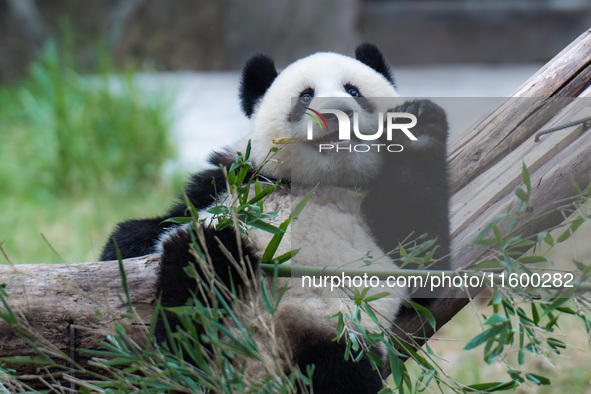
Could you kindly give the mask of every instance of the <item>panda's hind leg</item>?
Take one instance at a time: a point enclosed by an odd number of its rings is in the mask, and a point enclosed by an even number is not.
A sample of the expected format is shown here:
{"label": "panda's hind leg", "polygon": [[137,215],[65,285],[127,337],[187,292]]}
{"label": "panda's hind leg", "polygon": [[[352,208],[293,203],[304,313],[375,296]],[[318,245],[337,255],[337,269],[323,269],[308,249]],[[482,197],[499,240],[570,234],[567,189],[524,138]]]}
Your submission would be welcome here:
{"label": "panda's hind leg", "polygon": [[310,336],[304,339],[307,344],[303,351],[296,355],[295,362],[304,373],[307,365],[314,365],[314,371],[312,377],[314,393],[331,394],[342,394],[346,393],[357,394],[375,394],[383,388],[383,383],[378,373],[373,369],[366,356],[356,362],[351,359],[345,360],[346,345],[344,339],[338,342],[332,341],[332,338],[325,338],[321,339],[314,336]]}
{"label": "panda's hind leg", "polygon": [[[357,361],[353,361],[354,355],[345,361],[345,355],[347,346],[346,341],[342,338],[338,341],[334,340],[336,333],[336,319],[320,319],[304,307],[286,303],[277,312],[277,324],[281,342],[289,344],[292,361],[302,373],[306,374],[309,367],[313,366],[312,382],[314,393],[325,394],[375,394],[384,387],[379,372],[373,369],[367,357],[364,357]],[[382,349],[375,348],[371,350],[383,359]]]}
{"label": "panda's hind leg", "polygon": [[[240,292],[248,281],[252,280],[258,271],[258,261],[247,242],[238,243],[235,233],[230,227],[219,231],[207,226],[203,227],[202,236],[198,237],[190,225],[181,225],[167,232],[160,239],[161,261],[157,281],[157,293],[161,298],[161,304],[164,308],[185,305],[194,294],[198,301],[206,305],[213,301],[211,297],[215,297],[215,293],[210,291],[212,285],[217,287],[222,295],[230,291]],[[160,342],[165,339],[164,323],[159,319],[156,329],[156,339]],[[194,249],[199,249],[208,255],[207,262],[196,262]],[[167,313],[168,322],[173,331],[179,320],[171,313]],[[196,277],[190,277],[185,270],[189,264],[193,264],[195,268],[194,272]],[[197,246],[191,244],[195,241],[199,242]]]}

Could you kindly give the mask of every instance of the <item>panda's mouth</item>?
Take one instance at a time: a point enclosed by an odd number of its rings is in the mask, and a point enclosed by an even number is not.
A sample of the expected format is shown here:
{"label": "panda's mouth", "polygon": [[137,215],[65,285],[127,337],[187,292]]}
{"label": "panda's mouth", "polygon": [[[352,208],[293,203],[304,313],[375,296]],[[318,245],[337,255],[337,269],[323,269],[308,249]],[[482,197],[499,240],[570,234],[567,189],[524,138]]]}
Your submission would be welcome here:
{"label": "panda's mouth", "polygon": [[325,144],[329,144],[342,146],[349,145],[353,142],[358,142],[358,138],[348,139],[339,139],[339,131],[327,134],[314,139],[309,142],[315,145],[320,143]]}

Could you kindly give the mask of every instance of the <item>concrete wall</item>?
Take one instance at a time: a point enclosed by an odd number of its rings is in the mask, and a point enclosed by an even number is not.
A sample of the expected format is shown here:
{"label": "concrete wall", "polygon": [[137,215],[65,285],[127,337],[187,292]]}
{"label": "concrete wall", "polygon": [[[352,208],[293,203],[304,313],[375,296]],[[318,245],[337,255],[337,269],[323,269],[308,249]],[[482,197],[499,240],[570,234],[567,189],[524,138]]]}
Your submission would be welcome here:
{"label": "concrete wall", "polygon": [[579,35],[591,26],[591,2],[573,0],[553,1],[499,1],[367,1],[361,9],[359,26],[361,35],[380,46],[393,64],[418,64],[484,62],[496,63],[509,62],[545,62],[556,54]]}

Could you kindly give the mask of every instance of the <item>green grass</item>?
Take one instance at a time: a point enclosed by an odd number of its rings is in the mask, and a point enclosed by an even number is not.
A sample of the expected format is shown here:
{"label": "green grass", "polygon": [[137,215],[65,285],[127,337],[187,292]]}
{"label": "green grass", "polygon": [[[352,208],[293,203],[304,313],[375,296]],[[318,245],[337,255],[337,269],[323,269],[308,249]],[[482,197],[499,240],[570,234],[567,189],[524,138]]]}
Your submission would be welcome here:
{"label": "green grass", "polygon": [[44,235],[67,263],[95,259],[116,220],[160,214],[180,189],[179,182],[164,180],[161,174],[162,164],[174,154],[169,138],[170,112],[163,98],[147,94],[134,84],[132,71],[118,77],[121,87],[116,90],[109,84],[108,67],[92,78],[81,76],[71,64],[62,59],[70,57],[60,51],[56,45],[48,45],[29,69],[26,78],[15,85],[0,87],[0,241],[11,259],[16,263],[60,262],[40,234]]}
{"label": "green grass", "polygon": [[[16,194],[12,198],[0,197],[0,210],[2,214],[0,236],[4,248],[12,262],[16,264],[27,263],[48,263],[97,261],[101,250],[115,224],[120,221],[136,217],[155,216],[164,212],[175,196],[173,187],[156,182],[150,193],[145,193],[135,196],[114,198],[108,195],[85,196],[76,200],[67,198],[53,199],[49,205],[24,199],[20,200]],[[1,264],[6,262],[2,259]]]}

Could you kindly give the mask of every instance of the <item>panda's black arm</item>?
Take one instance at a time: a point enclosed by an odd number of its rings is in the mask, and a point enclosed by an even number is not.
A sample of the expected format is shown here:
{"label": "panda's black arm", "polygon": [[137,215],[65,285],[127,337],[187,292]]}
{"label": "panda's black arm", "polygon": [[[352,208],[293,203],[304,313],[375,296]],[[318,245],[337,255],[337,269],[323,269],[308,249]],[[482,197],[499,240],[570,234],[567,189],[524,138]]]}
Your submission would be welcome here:
{"label": "panda's black arm", "polygon": [[[427,238],[418,242],[436,238],[437,248],[433,258],[442,259],[428,268],[435,269],[448,269],[450,265],[448,256],[450,240],[449,236],[448,201],[445,191],[445,185],[438,185],[436,181],[427,179],[416,179],[412,185],[408,185],[401,189],[400,179],[393,179],[378,190],[381,196],[373,196],[367,199],[367,203],[370,207],[366,212],[372,233],[381,249],[385,251],[390,251],[397,247],[399,242],[412,241],[423,234],[427,234]],[[404,268],[416,268],[418,267],[409,265]],[[391,196],[388,200],[382,196]]]}
{"label": "panda's black arm", "polygon": [[100,258],[101,261],[117,260],[117,250],[114,239],[123,259],[142,256],[155,252],[154,247],[157,239],[166,227],[170,227],[170,223],[163,223],[166,217],[158,217],[154,218],[130,220],[119,223],[107,241]]}
{"label": "panda's black arm", "polygon": [[[186,205],[180,197],[179,202],[173,205],[164,216],[144,219],[127,220],[118,224],[108,239],[101,255],[101,261],[113,260],[117,259],[116,247],[113,238],[115,240],[123,258],[137,257],[156,252],[155,246],[161,234],[167,229],[175,226],[170,223],[163,223],[167,218],[187,216]],[[227,188],[221,168],[216,168],[203,171],[192,175],[190,180],[186,187],[186,194],[196,209],[204,209],[214,201],[216,193],[221,193]]]}
{"label": "panda's black arm", "polygon": [[[188,226],[181,226],[168,233],[162,243],[162,255],[157,284],[157,291],[162,294],[162,305],[167,306],[184,304],[191,294],[197,290],[197,283],[210,283],[212,278],[203,267],[196,265],[197,280],[186,275],[185,268],[189,262],[195,263],[195,259],[189,246],[192,241],[192,229]],[[238,244],[235,232],[229,227],[222,230],[216,230],[211,227],[203,227],[203,244],[199,243],[197,247],[203,252],[207,251],[207,255],[211,261],[213,271],[219,283],[231,290],[241,288],[245,283],[245,279],[250,276],[250,272],[257,273],[259,260],[246,240],[242,239],[241,245]],[[251,266],[240,267],[240,256],[244,256],[243,262]],[[235,263],[228,258],[227,251]]]}
{"label": "panda's black arm", "polygon": [[416,238],[427,232],[429,239],[436,238],[438,246],[434,257],[443,259],[429,268],[436,269],[448,269],[450,265],[448,256],[450,240],[449,229],[449,195],[446,148],[447,144],[448,126],[445,112],[442,108],[428,100],[418,100],[405,103],[392,111],[411,113],[417,117],[418,124],[410,130],[419,140],[417,144],[410,143],[403,134],[398,136],[405,149],[399,153],[385,153],[386,161],[379,176],[370,184],[369,193],[363,204],[363,209],[373,234],[382,250],[389,251],[395,248],[399,242]]}
{"label": "panda's black arm", "polygon": [[[196,291],[196,281],[186,276],[184,270],[189,262],[195,262],[195,257],[189,252],[189,246],[195,237],[191,237],[191,230],[189,226],[180,226],[168,232],[161,242],[160,248],[162,255],[157,287],[162,296],[163,306],[183,305],[191,295],[191,291]],[[215,274],[222,283],[229,288],[235,287],[239,288],[244,284],[242,275],[223,252],[220,243],[226,248],[235,261],[240,261],[240,255],[239,248],[242,247],[243,256],[247,256],[252,266],[252,272],[256,272],[258,265],[258,260],[245,239],[239,247],[235,233],[230,227],[219,231],[205,225],[203,232],[205,245],[198,246],[206,249],[212,263]],[[197,210],[206,208],[214,202],[217,195],[226,190],[226,181],[221,168],[217,168],[204,171],[193,175],[185,190],[187,196]],[[185,216],[187,212],[185,204],[180,202],[169,209],[168,216]],[[218,156],[214,155],[211,160],[213,164],[220,160],[224,160],[225,156]],[[200,276],[199,281],[204,281],[203,272],[197,267]],[[230,165],[226,162],[222,162],[223,165]]]}
{"label": "panda's black arm", "polygon": [[[418,140],[414,143],[410,142],[402,135],[400,143],[405,147],[401,153],[388,153],[380,175],[370,185],[368,196],[364,200],[362,208],[372,232],[378,244],[383,251],[390,251],[397,247],[399,242],[410,241],[426,233],[429,239],[437,238],[437,248],[433,256],[438,262],[429,265],[429,269],[445,270],[450,268],[449,195],[446,148],[447,144],[448,128],[446,115],[442,108],[427,100],[408,101],[393,111],[411,113],[417,117],[417,125],[410,130]],[[426,286],[416,290],[411,296],[414,301],[428,307],[445,290],[441,288],[431,291]],[[416,269],[418,265],[406,264],[403,268]]]}

